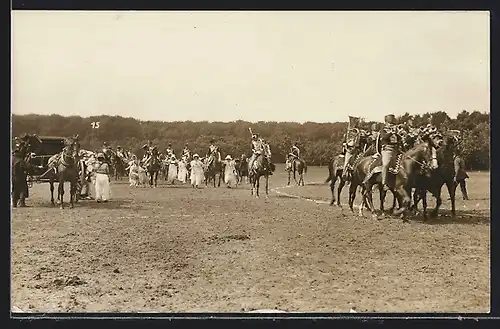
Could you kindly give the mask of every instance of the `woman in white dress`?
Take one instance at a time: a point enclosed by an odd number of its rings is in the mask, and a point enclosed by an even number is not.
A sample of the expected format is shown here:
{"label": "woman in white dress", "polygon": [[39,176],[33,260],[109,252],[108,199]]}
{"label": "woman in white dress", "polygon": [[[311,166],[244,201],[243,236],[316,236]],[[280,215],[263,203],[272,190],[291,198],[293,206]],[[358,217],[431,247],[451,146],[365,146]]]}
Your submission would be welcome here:
{"label": "woman in white dress", "polygon": [[186,156],[183,156],[181,160],[178,163],[178,174],[177,179],[183,184],[185,184],[187,179],[187,172],[188,174],[187,167]]}
{"label": "woman in white dress", "polygon": [[93,171],[95,174],[95,197],[97,202],[102,202],[100,201],[107,202],[110,198],[110,184],[109,169],[108,164],[104,162],[105,158],[103,153],[99,153],[97,157],[97,161],[94,166]]}
{"label": "woman in white dress", "polygon": [[177,160],[174,154],[172,154],[169,165],[168,169],[167,178],[167,182],[171,183],[169,184],[174,184],[176,179],[177,179],[178,173]]}
{"label": "woman in white dress", "polygon": [[200,160],[198,154],[193,154],[193,159],[190,163],[191,169],[191,176],[190,178],[192,187],[194,188],[198,188],[202,183],[204,178],[204,169],[203,164]]}
{"label": "woman in white dress", "polygon": [[237,176],[236,172],[235,163],[231,156],[227,155],[224,162],[225,162],[224,171],[224,183],[227,184],[227,187],[230,188],[234,186],[235,188],[237,185]]}
{"label": "woman in white dress", "polygon": [[129,161],[128,165],[129,166],[125,169],[129,171],[129,178],[130,186],[138,187],[139,183],[139,167],[137,159],[138,158],[134,155],[131,161]]}

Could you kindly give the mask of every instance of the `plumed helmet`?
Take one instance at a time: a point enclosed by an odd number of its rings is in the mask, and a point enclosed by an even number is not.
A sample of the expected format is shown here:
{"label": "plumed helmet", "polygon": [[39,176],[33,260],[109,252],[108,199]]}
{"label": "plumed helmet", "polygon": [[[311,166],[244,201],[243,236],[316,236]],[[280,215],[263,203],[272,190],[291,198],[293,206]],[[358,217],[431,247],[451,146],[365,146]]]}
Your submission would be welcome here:
{"label": "plumed helmet", "polygon": [[385,123],[394,124],[396,123],[396,119],[394,115],[395,114],[389,114],[384,117],[384,121]]}

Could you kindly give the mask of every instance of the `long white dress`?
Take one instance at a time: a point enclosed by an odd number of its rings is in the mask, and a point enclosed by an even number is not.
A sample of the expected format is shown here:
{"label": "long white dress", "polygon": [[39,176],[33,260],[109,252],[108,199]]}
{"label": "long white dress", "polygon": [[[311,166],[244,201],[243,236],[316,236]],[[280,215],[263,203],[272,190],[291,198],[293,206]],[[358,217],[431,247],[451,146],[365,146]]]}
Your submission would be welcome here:
{"label": "long white dress", "polygon": [[170,184],[174,183],[177,178],[178,173],[177,166],[177,161],[170,161],[168,169],[167,178],[167,182],[172,183]]}
{"label": "long white dress", "polygon": [[[98,201],[108,201],[110,198],[110,192],[109,169],[107,163],[97,163],[94,169],[95,173],[95,199]],[[103,173],[108,171],[108,174]]]}
{"label": "long white dress", "polygon": [[192,186],[197,188],[198,187],[202,184],[204,177],[204,172],[203,163],[199,160],[192,160],[190,164],[191,166],[191,178],[190,176],[191,184]]}
{"label": "long white dress", "polygon": [[225,184],[229,187],[237,186],[237,178],[236,174],[235,161],[233,160],[227,160],[226,162],[224,176],[224,180]]}
{"label": "long white dress", "polygon": [[178,162],[178,173],[177,178],[180,182],[184,184],[186,183],[187,176],[188,170],[187,172],[186,162],[183,160],[182,160]]}

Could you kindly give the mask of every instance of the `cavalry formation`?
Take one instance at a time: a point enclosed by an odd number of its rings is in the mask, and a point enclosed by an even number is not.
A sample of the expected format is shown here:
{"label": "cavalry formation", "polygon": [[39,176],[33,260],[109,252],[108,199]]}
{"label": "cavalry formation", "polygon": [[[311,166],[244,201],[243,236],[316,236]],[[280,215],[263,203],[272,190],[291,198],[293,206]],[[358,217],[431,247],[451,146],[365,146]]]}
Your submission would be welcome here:
{"label": "cavalry formation", "polygon": [[[99,173],[118,179],[128,174],[131,186],[149,185],[156,188],[159,175],[172,185],[177,181],[184,184],[188,182],[195,188],[204,183],[219,187],[222,181],[229,187],[236,186],[244,180],[251,184],[251,195],[259,196],[260,179],[264,176],[266,197],[269,192],[269,178],[275,170],[269,143],[249,128],[251,136],[251,154],[249,158],[244,154],[234,159],[229,153],[223,158],[219,148],[213,139],[205,156],[192,155],[187,143],[178,160],[170,144],[164,153],[150,142],[143,146],[144,156],[139,160],[136,155],[117,146],[116,151],[104,142],[102,150],[90,151],[81,148],[78,135],[62,139],[60,151],[52,154],[46,163],[36,164],[33,160],[43,141],[36,135],[25,134],[15,139],[12,164],[12,190],[13,206],[25,206],[25,200],[29,194],[29,178],[37,167],[45,171],[34,180],[49,179],[52,205],[54,203],[54,182],[59,182],[57,199],[63,209],[64,182],[70,182],[70,208],[82,197],[88,197],[89,183],[104,163],[107,170]],[[378,216],[372,200],[372,190],[375,185],[380,190],[380,211],[384,212],[384,199],[389,190],[395,196],[391,211],[395,215],[404,217],[422,201],[424,218],[427,218],[427,192],[431,193],[437,200],[433,215],[437,215],[441,202],[441,187],[446,184],[450,196],[453,216],[455,216],[455,191],[457,186],[459,170],[455,166],[461,132],[453,130],[440,131],[430,124],[417,128],[413,127],[411,121],[398,124],[393,114],[384,117],[384,127],[379,130],[377,124],[372,125],[371,132],[358,128],[359,118],[349,117],[350,123],[343,142],[343,152],[332,159],[328,166],[329,172],[328,179],[332,195],[331,204],[340,206],[340,196],[344,185],[349,185],[349,206],[352,211],[358,187],[361,192],[362,202],[359,210],[361,215],[364,207],[368,208],[374,216]],[[304,175],[307,171],[307,164],[301,156],[298,144],[294,143],[287,157],[288,185],[292,176],[298,186],[304,185]],[[335,192],[335,185],[338,180],[339,184]]]}

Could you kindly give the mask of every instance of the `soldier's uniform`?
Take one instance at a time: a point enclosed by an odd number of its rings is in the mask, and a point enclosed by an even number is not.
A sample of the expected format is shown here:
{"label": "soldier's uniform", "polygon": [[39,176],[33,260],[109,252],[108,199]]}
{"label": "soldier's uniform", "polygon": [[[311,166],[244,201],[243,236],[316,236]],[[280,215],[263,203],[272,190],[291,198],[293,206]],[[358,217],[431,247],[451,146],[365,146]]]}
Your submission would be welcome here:
{"label": "soldier's uniform", "polygon": [[454,164],[455,174],[454,179],[460,186],[461,191],[463,198],[463,200],[469,200],[466,185],[466,179],[469,178],[469,177],[465,169],[465,163],[461,156],[459,154],[455,154],[454,157]]}
{"label": "soldier's uniform", "polygon": [[190,157],[190,151],[188,147],[188,144],[186,144],[184,150],[183,148],[182,156],[186,158],[186,161],[189,161]]}
{"label": "soldier's uniform", "polygon": [[253,163],[253,162],[257,156],[257,155],[262,154],[264,150],[263,146],[263,142],[261,138],[259,138],[259,134],[257,133],[256,133],[252,135],[252,154],[249,160],[249,168],[251,168]]}
{"label": "soldier's uniform", "polygon": [[357,145],[356,141],[351,138],[349,138],[349,132],[345,134],[345,139],[343,144],[344,152],[344,157],[343,176],[346,177],[346,168],[349,161],[352,156],[354,150]]}
{"label": "soldier's uniform", "polygon": [[300,157],[300,150],[297,145],[297,143],[294,143],[290,150],[289,157],[288,157],[290,161],[296,158],[299,159]]}
{"label": "soldier's uniform", "polygon": [[219,153],[218,148],[215,144],[215,139],[214,141],[212,138],[211,143],[209,146],[208,152],[206,156],[206,158],[213,154],[216,156],[217,156],[219,162],[223,161],[221,159],[220,151]]}
{"label": "soldier's uniform", "polygon": [[167,159],[171,158],[171,156],[173,153],[172,147],[171,143],[169,143],[167,149],[166,147],[165,155]]}
{"label": "soldier's uniform", "polygon": [[382,163],[382,182],[384,190],[388,190],[387,179],[389,165],[394,155],[395,155],[400,151],[401,145],[401,138],[398,134],[395,125],[395,119],[394,115],[390,114],[385,116],[384,120],[385,122],[385,127],[380,131],[379,140],[379,144]]}

